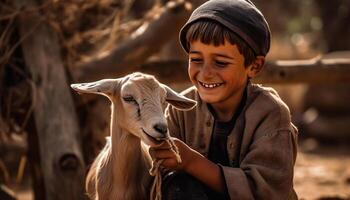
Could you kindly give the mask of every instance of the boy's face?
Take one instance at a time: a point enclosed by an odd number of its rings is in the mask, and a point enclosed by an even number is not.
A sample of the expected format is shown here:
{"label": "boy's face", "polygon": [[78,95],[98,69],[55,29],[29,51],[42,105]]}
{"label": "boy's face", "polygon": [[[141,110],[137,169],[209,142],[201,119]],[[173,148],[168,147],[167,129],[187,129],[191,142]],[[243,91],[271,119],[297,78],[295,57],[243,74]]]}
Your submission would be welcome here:
{"label": "boy's face", "polygon": [[244,58],[238,50],[236,45],[233,45],[226,41],[224,45],[217,46],[205,44],[199,41],[194,41],[190,43],[188,74],[191,80],[197,89],[202,100],[215,106],[221,106],[219,107],[229,108],[237,104],[240,100],[246,85],[248,77],[248,73],[249,67],[244,67]]}

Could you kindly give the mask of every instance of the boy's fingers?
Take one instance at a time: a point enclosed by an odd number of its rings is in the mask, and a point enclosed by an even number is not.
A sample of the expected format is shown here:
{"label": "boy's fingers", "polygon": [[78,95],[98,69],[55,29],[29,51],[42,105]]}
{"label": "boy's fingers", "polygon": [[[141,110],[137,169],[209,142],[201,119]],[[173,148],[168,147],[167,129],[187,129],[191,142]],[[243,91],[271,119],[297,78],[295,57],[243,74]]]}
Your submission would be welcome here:
{"label": "boy's fingers", "polygon": [[[157,159],[160,157],[156,156],[160,153],[157,152],[162,151],[170,151],[170,149],[161,149],[149,148],[149,153],[152,159]],[[160,154],[162,155],[164,154],[162,153]]]}
{"label": "boy's fingers", "polygon": [[176,169],[179,165],[179,163],[175,160],[177,159],[164,159],[162,163],[161,162],[161,166],[166,167],[164,168]]}
{"label": "boy's fingers", "polygon": [[159,159],[164,159],[171,158],[175,157],[175,156],[173,152],[169,150],[154,150],[152,153],[154,158]]}

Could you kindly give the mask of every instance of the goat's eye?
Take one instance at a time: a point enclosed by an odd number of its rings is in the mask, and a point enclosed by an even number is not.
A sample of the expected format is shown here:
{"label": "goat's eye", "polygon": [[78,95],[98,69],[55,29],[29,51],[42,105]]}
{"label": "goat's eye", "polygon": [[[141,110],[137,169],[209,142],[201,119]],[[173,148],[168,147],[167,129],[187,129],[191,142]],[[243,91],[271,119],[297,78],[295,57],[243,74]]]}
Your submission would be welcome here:
{"label": "goat's eye", "polygon": [[138,104],[136,100],[135,100],[133,96],[129,95],[122,97],[124,101],[128,103],[135,104],[137,105]]}

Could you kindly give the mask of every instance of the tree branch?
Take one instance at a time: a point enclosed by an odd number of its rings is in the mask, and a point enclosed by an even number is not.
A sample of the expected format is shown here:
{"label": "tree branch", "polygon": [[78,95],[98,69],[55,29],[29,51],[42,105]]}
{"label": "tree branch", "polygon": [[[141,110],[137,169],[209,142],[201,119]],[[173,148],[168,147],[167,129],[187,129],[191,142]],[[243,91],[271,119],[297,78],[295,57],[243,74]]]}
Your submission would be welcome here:
{"label": "tree branch", "polygon": [[127,40],[122,42],[114,49],[89,62],[78,64],[78,68],[73,70],[73,76],[78,81],[85,81],[95,79],[105,78],[107,76],[114,76],[126,73],[133,70],[138,70],[141,64],[145,62],[149,57],[160,50],[160,49],[165,43],[176,35],[182,25],[191,13],[191,7],[189,3],[183,0],[175,1],[168,2],[159,15],[157,15],[151,22],[146,22],[133,33],[131,35]]}

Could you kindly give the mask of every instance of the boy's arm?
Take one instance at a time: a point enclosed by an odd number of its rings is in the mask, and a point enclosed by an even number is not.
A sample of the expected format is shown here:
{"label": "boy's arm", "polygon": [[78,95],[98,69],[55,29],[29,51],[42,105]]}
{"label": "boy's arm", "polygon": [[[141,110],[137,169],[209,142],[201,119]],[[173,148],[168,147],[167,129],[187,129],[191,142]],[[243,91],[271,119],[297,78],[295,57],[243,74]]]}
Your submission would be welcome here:
{"label": "boy's arm", "polygon": [[221,170],[220,167],[203,156],[199,153],[195,151],[191,157],[193,158],[191,160],[184,169],[186,172],[201,181],[214,190],[218,192],[223,193],[225,192],[225,181]]}
{"label": "boy's arm", "polygon": [[283,199],[293,199],[289,196],[294,194],[292,190],[293,178],[293,170],[296,153],[296,136],[288,129],[283,131],[276,131],[276,133],[267,135],[252,143],[250,150],[242,161],[239,168],[222,166],[224,177],[222,177],[219,166],[213,163],[194,150],[181,141],[175,138],[175,142],[179,149],[182,160],[182,163],[177,163],[175,155],[170,151],[170,147],[165,143],[161,146],[153,149],[153,158],[165,160],[161,163],[165,168],[175,170],[183,170],[190,174],[216,191],[221,192],[225,192],[225,182],[230,197],[233,199],[274,199],[278,200]]}

